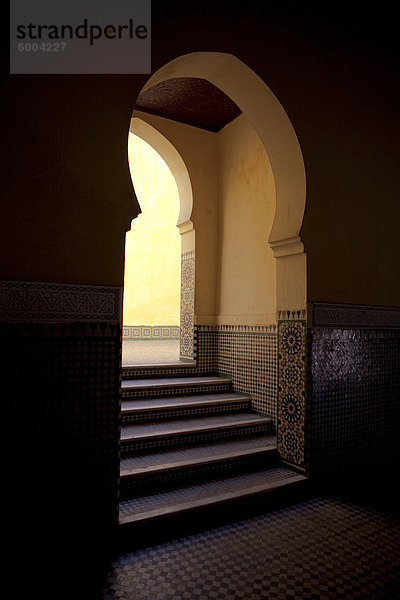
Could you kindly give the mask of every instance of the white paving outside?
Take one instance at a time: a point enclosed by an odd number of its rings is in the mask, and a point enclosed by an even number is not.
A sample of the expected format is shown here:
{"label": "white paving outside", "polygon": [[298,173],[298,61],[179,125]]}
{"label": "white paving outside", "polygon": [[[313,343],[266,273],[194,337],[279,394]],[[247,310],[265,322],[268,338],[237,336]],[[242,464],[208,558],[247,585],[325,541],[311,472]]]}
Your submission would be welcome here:
{"label": "white paving outside", "polygon": [[169,364],[179,362],[180,355],[179,350],[179,340],[129,340],[122,343],[122,362],[123,366],[154,364]]}

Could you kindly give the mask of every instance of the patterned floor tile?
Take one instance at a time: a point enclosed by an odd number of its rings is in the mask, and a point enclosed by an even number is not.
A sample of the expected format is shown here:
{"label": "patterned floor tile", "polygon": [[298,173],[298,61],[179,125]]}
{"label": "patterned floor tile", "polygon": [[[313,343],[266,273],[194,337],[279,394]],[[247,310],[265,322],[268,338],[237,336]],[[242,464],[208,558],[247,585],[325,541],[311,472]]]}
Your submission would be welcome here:
{"label": "patterned floor tile", "polygon": [[400,521],[391,514],[347,500],[319,497],[294,506],[283,508],[235,523],[120,556],[111,564],[101,600],[212,600],[258,600],[262,599],[331,600],[375,599],[392,600],[400,598],[400,581],[398,576],[400,564]]}

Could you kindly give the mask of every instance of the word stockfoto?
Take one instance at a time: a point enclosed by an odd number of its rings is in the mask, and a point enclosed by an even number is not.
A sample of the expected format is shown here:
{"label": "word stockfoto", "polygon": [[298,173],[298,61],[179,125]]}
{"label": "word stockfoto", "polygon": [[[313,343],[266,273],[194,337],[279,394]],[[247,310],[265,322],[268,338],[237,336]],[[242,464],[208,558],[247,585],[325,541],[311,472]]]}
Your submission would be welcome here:
{"label": "word stockfoto", "polygon": [[88,24],[88,19],[84,19],[82,23],[75,27],[68,25],[38,25],[31,23],[28,25],[17,25],[17,39],[40,40],[66,40],[78,39],[89,40],[91,46],[95,41],[102,38],[111,39],[131,39],[135,38],[142,39],[146,39],[148,35],[147,27],[144,25],[134,25],[133,19],[128,19],[128,24],[118,25],[108,25],[104,26]]}

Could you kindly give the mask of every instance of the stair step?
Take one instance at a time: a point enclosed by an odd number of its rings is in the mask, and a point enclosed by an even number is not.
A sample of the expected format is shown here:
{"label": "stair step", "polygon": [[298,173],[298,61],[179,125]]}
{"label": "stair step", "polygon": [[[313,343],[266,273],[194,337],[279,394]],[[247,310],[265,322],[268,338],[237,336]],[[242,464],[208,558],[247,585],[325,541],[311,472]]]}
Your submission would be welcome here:
{"label": "stair step", "polygon": [[147,397],[151,395],[164,395],[192,393],[194,392],[199,393],[209,391],[214,391],[229,390],[231,383],[230,377],[216,376],[193,376],[191,377],[168,377],[137,379],[126,379],[121,382],[121,390],[123,398],[134,397]]}
{"label": "stair step", "polygon": [[184,419],[174,421],[154,422],[138,425],[121,426],[121,453],[128,450],[136,451],[143,448],[155,448],[162,444],[172,447],[181,441],[185,443],[189,441],[203,441],[214,435],[231,436],[235,434],[237,430],[245,430],[245,434],[253,434],[259,431],[265,432],[271,428],[272,418],[262,416],[255,413],[241,413],[237,414],[217,416],[205,418]]}
{"label": "stair step", "polygon": [[123,400],[121,404],[121,411],[122,419],[124,423],[147,419],[152,419],[176,417],[188,415],[204,414],[209,412],[218,413],[230,411],[249,410],[250,398],[246,395],[235,393],[215,393],[213,394],[207,394],[186,396],[182,396],[167,398],[154,398],[146,400]]}
{"label": "stair step", "polygon": [[205,482],[183,487],[178,487],[173,490],[121,501],[120,508],[119,522],[122,527],[137,524],[149,523],[154,520],[183,514],[192,511],[210,508],[236,501],[243,500],[256,496],[290,488],[306,481],[306,477],[286,468],[280,467],[276,467],[265,470],[261,470],[251,473],[235,475],[221,479]]}
{"label": "stair step", "polygon": [[148,378],[149,376],[156,377],[154,376],[168,377],[173,376],[177,377],[186,372],[188,374],[195,372],[196,366],[196,362],[192,359],[187,361],[181,361],[177,362],[152,364],[152,365],[147,364],[123,365],[121,371],[122,379],[136,379],[137,373],[141,378],[145,377]]}
{"label": "stair step", "polygon": [[255,463],[265,465],[278,458],[275,435],[270,434],[259,437],[190,447],[177,450],[170,450],[122,459],[120,465],[120,488],[121,498],[131,494],[131,490],[145,489],[165,488],[179,481],[188,482],[195,479],[199,482],[199,477],[210,477],[216,473],[238,472],[254,468]]}
{"label": "stair step", "polygon": [[150,423],[142,425],[138,425],[126,426],[121,428],[121,442],[130,439],[147,439],[155,437],[167,437],[173,435],[206,431],[224,428],[235,427],[243,425],[254,424],[268,425],[272,423],[272,419],[255,413],[244,413],[239,415],[219,416],[213,417],[164,422],[162,423]]}
{"label": "stair step", "polygon": [[120,466],[120,473],[121,477],[127,477],[177,467],[188,464],[194,464],[198,462],[205,462],[243,455],[249,455],[253,453],[276,449],[276,437],[273,433],[260,437],[248,438],[231,441],[225,441],[207,445],[193,446],[176,450],[167,450],[162,452],[158,452],[121,459]]}
{"label": "stair step", "polygon": [[122,412],[127,412],[139,410],[151,410],[155,408],[166,408],[186,406],[211,405],[222,402],[233,401],[239,402],[244,400],[248,402],[251,401],[249,397],[243,394],[233,392],[229,393],[220,393],[199,395],[183,396],[168,398],[157,398],[146,400],[124,400],[121,407]]}

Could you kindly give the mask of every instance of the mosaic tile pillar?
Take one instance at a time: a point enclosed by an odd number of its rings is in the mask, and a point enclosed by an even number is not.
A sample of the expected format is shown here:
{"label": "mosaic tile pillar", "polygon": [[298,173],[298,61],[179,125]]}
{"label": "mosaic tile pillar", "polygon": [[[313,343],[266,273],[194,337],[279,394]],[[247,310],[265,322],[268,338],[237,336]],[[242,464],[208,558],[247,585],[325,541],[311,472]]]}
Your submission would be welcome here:
{"label": "mosaic tile pillar", "polygon": [[306,321],[297,317],[301,316],[305,317],[305,311],[296,311],[294,312],[280,312],[278,322],[278,425],[277,438],[278,448],[281,458],[287,462],[301,469],[306,469],[307,457],[307,447],[308,443],[306,425],[307,412],[306,401],[306,350],[307,346],[306,339],[307,332]]}
{"label": "mosaic tile pillar", "polygon": [[180,342],[180,354],[182,359],[190,359],[194,358],[194,305],[195,283],[195,253],[192,251],[181,255],[181,309],[180,313],[181,317]]}

